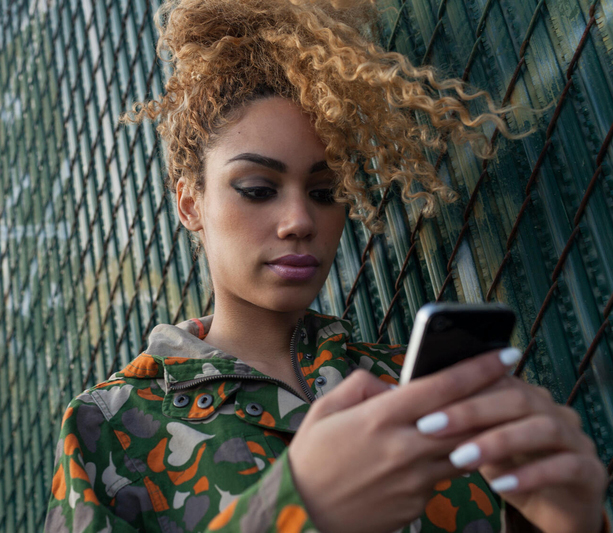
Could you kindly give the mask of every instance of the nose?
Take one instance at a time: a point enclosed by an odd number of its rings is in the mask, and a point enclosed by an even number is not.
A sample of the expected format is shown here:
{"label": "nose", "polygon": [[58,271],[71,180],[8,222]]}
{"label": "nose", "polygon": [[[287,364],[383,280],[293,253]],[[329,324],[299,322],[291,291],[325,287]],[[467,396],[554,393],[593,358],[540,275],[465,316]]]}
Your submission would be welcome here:
{"label": "nose", "polygon": [[317,233],[314,207],[307,196],[303,194],[297,194],[287,198],[287,199],[281,207],[282,211],[277,228],[278,237],[281,239],[293,238],[300,239],[309,239],[314,237]]}

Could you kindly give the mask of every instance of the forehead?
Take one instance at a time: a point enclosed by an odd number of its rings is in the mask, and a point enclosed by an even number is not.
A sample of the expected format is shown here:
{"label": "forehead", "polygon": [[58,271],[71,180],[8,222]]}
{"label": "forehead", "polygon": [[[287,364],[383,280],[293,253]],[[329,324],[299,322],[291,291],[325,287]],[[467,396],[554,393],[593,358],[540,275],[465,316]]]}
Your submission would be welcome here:
{"label": "forehead", "polygon": [[239,153],[250,152],[282,160],[288,164],[313,164],[313,159],[324,159],[325,146],[318,137],[310,118],[301,108],[291,101],[280,97],[271,97],[264,99],[260,99],[248,104],[238,120],[227,127],[209,154],[209,160],[229,158]]}

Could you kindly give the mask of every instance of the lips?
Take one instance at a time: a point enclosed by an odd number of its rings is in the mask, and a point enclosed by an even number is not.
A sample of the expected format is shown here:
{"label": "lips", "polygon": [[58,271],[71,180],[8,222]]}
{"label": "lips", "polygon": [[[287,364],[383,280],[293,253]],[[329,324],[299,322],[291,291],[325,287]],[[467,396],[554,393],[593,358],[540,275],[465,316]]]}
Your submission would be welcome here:
{"label": "lips", "polygon": [[319,266],[319,261],[314,257],[310,255],[288,255],[275,259],[268,264],[279,265],[283,265],[299,267],[304,267]]}
{"label": "lips", "polygon": [[276,259],[267,264],[269,268],[283,279],[291,281],[306,281],[314,276],[320,263],[316,258],[310,255],[287,255]]}

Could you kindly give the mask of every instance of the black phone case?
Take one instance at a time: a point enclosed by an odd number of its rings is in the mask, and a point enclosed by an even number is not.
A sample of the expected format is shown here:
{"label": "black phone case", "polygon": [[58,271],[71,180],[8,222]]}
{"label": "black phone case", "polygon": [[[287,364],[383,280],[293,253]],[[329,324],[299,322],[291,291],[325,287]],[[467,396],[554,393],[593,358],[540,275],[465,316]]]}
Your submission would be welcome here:
{"label": "black phone case", "polygon": [[435,372],[462,360],[491,350],[498,349],[508,346],[515,322],[515,314],[509,309],[502,308],[477,310],[465,310],[459,304],[456,310],[447,309],[435,312],[429,319],[419,349],[419,354],[410,379],[412,379]]}

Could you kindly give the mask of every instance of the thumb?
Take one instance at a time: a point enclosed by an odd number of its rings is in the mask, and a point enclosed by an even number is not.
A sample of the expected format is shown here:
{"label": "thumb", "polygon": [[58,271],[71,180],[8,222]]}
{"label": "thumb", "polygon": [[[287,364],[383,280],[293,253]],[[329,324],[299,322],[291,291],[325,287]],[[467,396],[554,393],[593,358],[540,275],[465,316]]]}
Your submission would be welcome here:
{"label": "thumb", "polygon": [[390,390],[390,385],[362,369],[357,369],[347,378],[330,392],[314,402],[313,406],[309,411],[309,415],[313,411],[314,420],[320,419],[335,413],[352,407],[366,400],[383,392]]}

